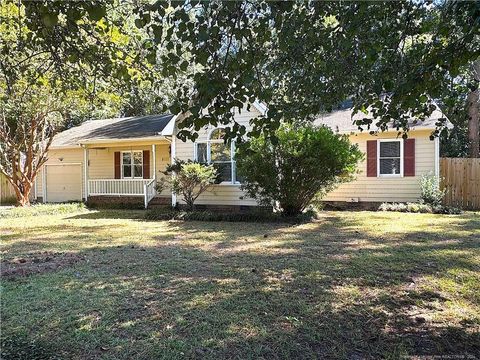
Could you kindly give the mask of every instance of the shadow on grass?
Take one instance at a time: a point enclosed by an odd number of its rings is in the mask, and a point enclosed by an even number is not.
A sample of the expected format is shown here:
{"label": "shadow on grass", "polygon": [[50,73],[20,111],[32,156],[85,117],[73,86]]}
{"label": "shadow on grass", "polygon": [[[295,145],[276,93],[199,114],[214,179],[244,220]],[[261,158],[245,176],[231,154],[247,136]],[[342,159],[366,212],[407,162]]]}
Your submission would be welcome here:
{"label": "shadow on grass", "polygon": [[82,213],[80,214],[67,216],[66,219],[84,219],[88,220],[111,219],[129,219],[136,220],[144,218],[145,210],[128,210],[120,209],[122,210],[108,209],[92,209],[87,213]]}
{"label": "shadow on grass", "polygon": [[[50,345],[60,357],[97,358],[266,358],[397,358],[403,355],[480,355],[479,319],[453,319],[447,323],[435,320],[450,301],[474,301],[469,293],[453,300],[452,295],[422,286],[421,279],[429,276],[440,277],[452,270],[479,271],[473,258],[480,248],[478,240],[468,234],[460,235],[446,228],[442,233],[414,230],[388,238],[359,231],[355,222],[336,216],[330,216],[317,223],[303,226],[226,224],[222,223],[167,223],[166,228],[179,236],[158,233],[153,244],[141,246],[137,242],[81,251],[88,261],[61,272],[6,283],[3,338],[8,340],[20,335],[33,339],[51,339]],[[478,219],[468,217],[461,225],[462,229],[477,230]]]}

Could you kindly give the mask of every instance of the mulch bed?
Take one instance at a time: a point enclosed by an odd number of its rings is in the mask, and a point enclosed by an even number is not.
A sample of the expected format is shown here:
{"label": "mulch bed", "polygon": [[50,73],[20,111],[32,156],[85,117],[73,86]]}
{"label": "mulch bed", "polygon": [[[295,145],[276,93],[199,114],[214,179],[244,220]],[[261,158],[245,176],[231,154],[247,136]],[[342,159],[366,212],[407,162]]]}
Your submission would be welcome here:
{"label": "mulch bed", "polygon": [[10,279],[28,276],[34,274],[39,274],[58,270],[72,265],[85,259],[85,256],[74,253],[66,253],[45,251],[43,252],[31,253],[27,255],[8,260],[3,260],[0,267],[0,276],[3,278]]}

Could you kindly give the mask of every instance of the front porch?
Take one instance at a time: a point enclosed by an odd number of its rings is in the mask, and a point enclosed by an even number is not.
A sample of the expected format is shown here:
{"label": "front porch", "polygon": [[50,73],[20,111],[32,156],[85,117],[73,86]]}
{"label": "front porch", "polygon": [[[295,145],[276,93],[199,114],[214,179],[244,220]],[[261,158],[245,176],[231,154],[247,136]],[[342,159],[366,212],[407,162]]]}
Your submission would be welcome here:
{"label": "front porch", "polygon": [[111,200],[113,196],[120,197],[142,197],[143,199],[144,207],[147,208],[150,202],[157,194],[155,187],[156,183],[156,179],[96,179],[92,180],[88,180],[88,198],[106,196]]}
{"label": "front porch", "polygon": [[157,180],[163,177],[162,173],[171,160],[171,150],[170,143],[165,141],[152,144],[145,143],[105,144],[90,144],[84,146],[84,200],[88,202],[105,203],[124,203],[141,202],[146,209],[150,203],[172,204],[172,194],[167,190],[157,193],[156,188]]}

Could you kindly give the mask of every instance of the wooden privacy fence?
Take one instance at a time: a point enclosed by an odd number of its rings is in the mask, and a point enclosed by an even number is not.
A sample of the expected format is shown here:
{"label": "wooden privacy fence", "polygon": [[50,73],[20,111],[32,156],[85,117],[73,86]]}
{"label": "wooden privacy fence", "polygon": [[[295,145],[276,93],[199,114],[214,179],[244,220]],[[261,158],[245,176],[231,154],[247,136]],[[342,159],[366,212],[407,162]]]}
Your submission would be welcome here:
{"label": "wooden privacy fence", "polygon": [[444,204],[470,210],[476,210],[480,209],[480,158],[440,158],[440,173],[442,188],[447,190],[444,200]]}
{"label": "wooden privacy fence", "polygon": [[3,205],[11,203],[15,198],[16,197],[15,192],[12,186],[8,181],[6,177],[1,173],[0,174],[0,205]]}

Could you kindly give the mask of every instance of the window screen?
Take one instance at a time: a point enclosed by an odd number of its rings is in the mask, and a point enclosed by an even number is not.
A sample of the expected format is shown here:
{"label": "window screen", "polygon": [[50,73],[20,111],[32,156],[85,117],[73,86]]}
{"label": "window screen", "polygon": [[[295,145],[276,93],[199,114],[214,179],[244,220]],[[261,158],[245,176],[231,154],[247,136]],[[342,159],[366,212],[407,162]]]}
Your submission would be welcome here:
{"label": "window screen", "polygon": [[379,145],[379,171],[380,175],[401,175],[401,145],[400,141],[390,141],[388,142],[380,142]]}

